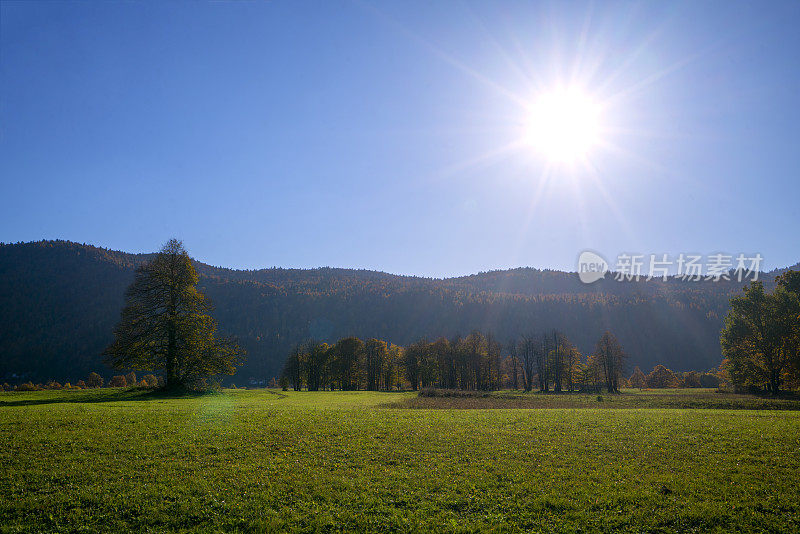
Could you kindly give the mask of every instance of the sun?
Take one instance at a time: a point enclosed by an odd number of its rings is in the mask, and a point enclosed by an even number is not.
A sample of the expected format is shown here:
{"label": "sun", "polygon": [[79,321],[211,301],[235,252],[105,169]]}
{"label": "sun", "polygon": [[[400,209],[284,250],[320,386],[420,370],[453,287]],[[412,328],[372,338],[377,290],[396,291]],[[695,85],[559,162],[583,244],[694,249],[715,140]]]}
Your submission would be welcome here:
{"label": "sun", "polygon": [[552,163],[571,164],[586,159],[592,150],[600,141],[600,106],[589,94],[575,87],[565,87],[542,93],[535,98],[530,106],[525,128],[525,139],[539,155]]}

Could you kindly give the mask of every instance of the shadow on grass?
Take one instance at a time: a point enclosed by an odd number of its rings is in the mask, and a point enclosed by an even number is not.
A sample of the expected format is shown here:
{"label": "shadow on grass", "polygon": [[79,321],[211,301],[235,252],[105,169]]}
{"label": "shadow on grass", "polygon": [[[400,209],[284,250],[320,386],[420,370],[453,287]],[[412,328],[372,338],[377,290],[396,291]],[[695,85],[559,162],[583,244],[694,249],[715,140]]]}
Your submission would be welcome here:
{"label": "shadow on grass", "polygon": [[209,396],[221,395],[223,393],[216,391],[195,391],[189,390],[131,388],[127,389],[101,389],[73,392],[47,391],[29,392],[34,395],[41,394],[51,394],[43,398],[27,398],[16,400],[0,400],[0,408],[18,406],[30,406],[69,403],[100,403],[162,400],[195,398]]}

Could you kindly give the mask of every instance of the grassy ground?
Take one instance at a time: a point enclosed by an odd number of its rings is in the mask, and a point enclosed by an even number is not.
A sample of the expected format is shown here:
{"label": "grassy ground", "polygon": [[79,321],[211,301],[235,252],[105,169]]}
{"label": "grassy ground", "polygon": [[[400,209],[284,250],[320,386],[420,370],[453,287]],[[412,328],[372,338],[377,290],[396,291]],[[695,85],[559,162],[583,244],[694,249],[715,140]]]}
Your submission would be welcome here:
{"label": "grassy ground", "polygon": [[655,390],[623,390],[621,394],[562,394],[514,391],[489,392],[438,391],[434,397],[410,397],[400,402],[403,408],[443,409],[537,409],[594,408],[598,409],[619,408],[641,408],[720,409],[781,410],[800,410],[800,398],[794,395],[778,398],[764,397],[726,393],[720,393],[715,389],[659,389]]}
{"label": "grassy ground", "polygon": [[[58,531],[422,531],[707,532],[797,532],[800,528],[800,411],[648,408],[606,409],[617,400],[597,402],[596,396],[574,397],[581,409],[428,410],[404,408],[416,402],[415,394],[248,391],[227,391],[222,394],[179,399],[158,397],[142,392],[106,391],[0,393],[0,530],[7,532]],[[654,398],[656,406],[663,395],[636,392],[630,396]],[[557,402],[551,396],[529,395],[533,402]]]}

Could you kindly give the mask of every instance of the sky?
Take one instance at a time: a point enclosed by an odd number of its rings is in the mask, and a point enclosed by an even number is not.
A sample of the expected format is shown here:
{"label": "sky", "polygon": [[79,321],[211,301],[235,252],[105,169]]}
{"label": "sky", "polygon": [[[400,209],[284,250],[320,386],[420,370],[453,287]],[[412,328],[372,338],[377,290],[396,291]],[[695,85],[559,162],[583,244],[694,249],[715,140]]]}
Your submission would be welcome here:
{"label": "sky", "polygon": [[[574,270],[579,253],[589,248],[610,259],[621,253],[760,253],[768,269],[800,262],[800,8],[799,2],[320,2],[3,2],[0,14],[0,242],[64,239],[131,252],[151,252],[172,237],[180,238],[194,257],[209,264],[237,268],[336,266],[439,278],[521,266]],[[598,110],[596,143],[573,161],[552,161],[527,135],[535,102],[566,87],[578,89]]]}

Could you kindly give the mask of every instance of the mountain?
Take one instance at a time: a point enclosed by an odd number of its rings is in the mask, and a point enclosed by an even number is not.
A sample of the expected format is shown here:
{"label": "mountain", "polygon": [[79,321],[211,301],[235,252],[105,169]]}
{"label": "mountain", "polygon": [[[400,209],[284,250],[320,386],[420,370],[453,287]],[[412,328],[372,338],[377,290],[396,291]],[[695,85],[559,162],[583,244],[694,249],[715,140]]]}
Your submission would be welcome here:
{"label": "mountain", "polygon": [[[248,352],[248,361],[231,381],[239,383],[276,376],[291,345],[308,337],[330,341],[349,335],[380,338],[403,345],[422,337],[454,336],[476,329],[493,333],[502,341],[556,327],[564,332],[586,353],[605,329],[615,333],[630,356],[630,363],[648,370],[659,362],[675,370],[706,369],[720,364],[719,334],[730,297],[741,290],[743,282],[644,281],[623,283],[605,279],[590,285],[582,284],[574,273],[524,268],[443,279],[402,276],[373,271],[334,268],[233,270],[195,262],[202,290],[213,300],[221,332],[236,335]],[[113,372],[103,365],[100,353],[112,339],[112,330],[119,317],[125,289],[133,279],[134,269],[153,255],[125,253],[66,241],[0,244],[0,380],[18,379],[74,381],[95,370],[107,376]],[[763,277],[770,285],[776,273],[766,273]]]}

